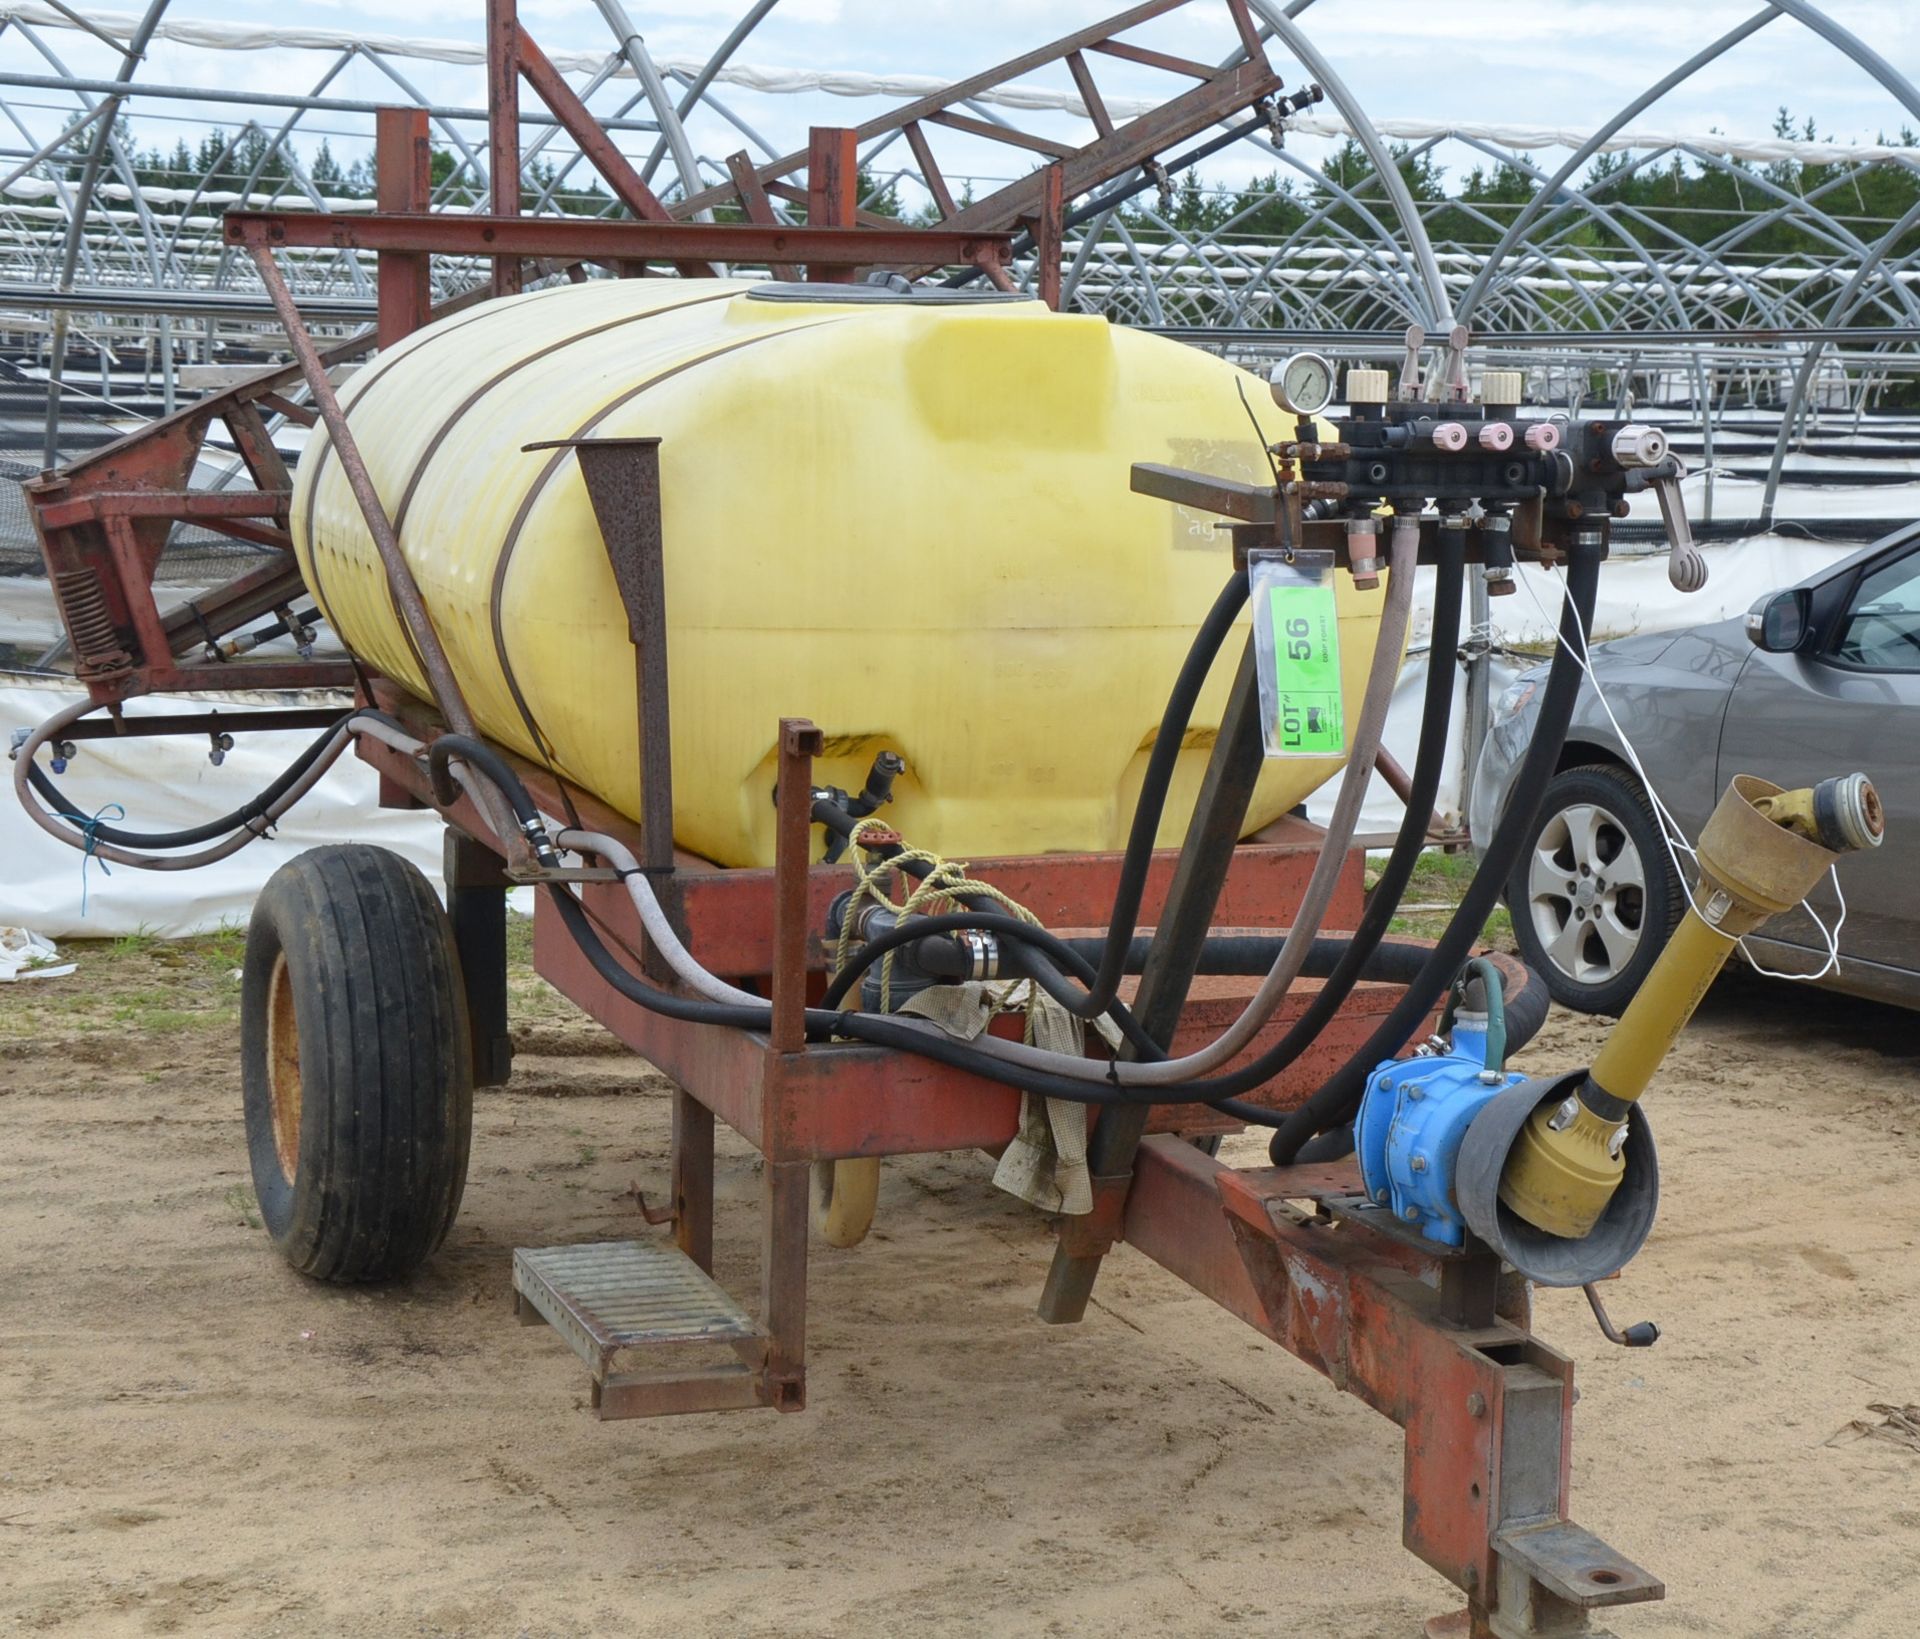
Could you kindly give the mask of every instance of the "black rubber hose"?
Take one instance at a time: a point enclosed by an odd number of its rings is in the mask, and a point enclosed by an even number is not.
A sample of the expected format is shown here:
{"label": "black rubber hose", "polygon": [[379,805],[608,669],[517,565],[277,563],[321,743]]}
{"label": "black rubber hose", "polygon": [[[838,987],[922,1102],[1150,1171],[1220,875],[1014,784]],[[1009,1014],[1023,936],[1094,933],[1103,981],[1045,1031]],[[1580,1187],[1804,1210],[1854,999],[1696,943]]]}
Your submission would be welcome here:
{"label": "black rubber hose", "polygon": [[[1275,1111],[1241,1101],[1235,1096],[1271,1078],[1263,1068],[1264,1055],[1228,1075],[1166,1089],[1124,1087],[1117,1080],[1099,1084],[1033,1072],[931,1032],[872,1014],[809,1008],[804,1018],[810,1039],[827,1039],[836,1034],[910,1052],[1036,1095],[1101,1106],[1204,1102],[1251,1125],[1273,1126],[1284,1121]],[[565,927],[601,977],[623,995],[668,1017],[735,1028],[766,1029],[771,1008],[718,1003],[679,996],[652,987],[628,972],[599,939],[578,900],[554,884],[547,885]],[[482,745],[469,760],[498,783],[518,814],[538,812],[515,773]],[[1579,597],[1580,626],[1589,625],[1598,569],[1597,554],[1575,556],[1569,578],[1569,606]],[[1546,724],[1563,656],[1557,654],[1541,716]],[[1570,699],[1553,736],[1556,750],[1572,705]],[[1469,888],[1469,898],[1486,874],[1484,868]],[[1440,990],[1452,979],[1453,968],[1440,979]],[[459,738],[447,751],[464,750]],[[1430,998],[1413,1021],[1431,1008]],[[1471,926],[1476,934],[1485,911]]]}
{"label": "black rubber hose", "polygon": [[1302,1144],[1315,1133],[1351,1120],[1368,1076],[1380,1061],[1397,1053],[1458,972],[1475,943],[1532,830],[1544,792],[1555,771],[1579,691],[1582,632],[1591,629],[1602,549],[1576,545],[1570,554],[1560,634],[1531,739],[1504,812],[1478,868],[1424,970],[1365,1043],[1313,1095],[1281,1124],[1269,1147],[1274,1165],[1290,1165]]}
{"label": "black rubber hose", "polygon": [[1405,813],[1381,875],[1368,898],[1345,955],[1284,1036],[1262,1058],[1272,1076],[1290,1066],[1320,1034],[1345,1003],[1387,931],[1426,844],[1429,822],[1447,754],[1457,663],[1466,546],[1464,530],[1440,530],[1431,635],[1420,730]]}
{"label": "black rubber hose", "polygon": [[[972,911],[910,917],[860,943],[831,979],[821,1005],[836,1010],[865,971],[885,955],[926,938],[941,938],[956,932],[972,930],[990,933],[1053,958],[1025,963],[1013,977],[1029,977],[1063,1005],[1080,1000],[1086,993],[1070,989],[1060,969],[1085,983],[1092,979],[1095,971],[1082,951],[1045,929],[1000,912]],[[1162,1059],[1166,1054],[1139,1025],[1129,1010],[1114,1000],[1106,1011],[1143,1058]]]}
{"label": "black rubber hose", "polygon": [[[1110,998],[1106,1007],[1091,1014],[1085,1011],[1086,993],[1072,989],[1057,969],[1048,968],[1036,958],[1030,975],[1077,1018],[1092,1018],[1103,1012],[1113,1018],[1127,1038],[1145,1044],[1149,1039],[1133,1018],[1130,1010],[1117,997]],[[947,895],[970,907],[970,915],[952,926],[991,928],[995,925],[986,919],[1007,916],[1001,902],[988,895],[957,890]],[[811,805],[812,820],[849,837],[856,821],[835,803],[822,800]],[[898,857],[906,851],[899,844],[882,844],[866,850],[898,863],[898,868],[919,880],[931,875],[932,867],[923,861]],[[1032,926],[1008,917],[1023,933]],[[875,957],[898,945],[890,944],[872,952]],[[1092,968],[1081,961],[1081,970],[1091,979]]]}
{"label": "black rubber hose", "polygon": [[[1037,971],[1035,979],[1078,1018],[1091,1019],[1104,1013],[1121,1020],[1130,1040],[1146,1041],[1125,1011],[1115,1012],[1118,985],[1126,970],[1127,951],[1137,926],[1158,832],[1182,744],[1201,691],[1220,650],[1250,595],[1248,578],[1244,570],[1228,578],[1198,630],[1170,692],[1142,780],[1099,964],[1084,993],[1057,990]],[[844,835],[849,835],[855,822],[832,803],[814,803],[811,817]],[[991,898],[954,896],[984,909],[998,906]],[[923,878],[929,868],[912,861],[901,868]],[[874,851],[889,858],[901,850],[884,846]]]}
{"label": "black rubber hose", "polygon": [[1137,927],[1156,839],[1180,750],[1196,703],[1216,658],[1249,596],[1249,578],[1244,571],[1234,574],[1223,587],[1197,633],[1170,692],[1143,777],[1118,881],[1104,949],[1080,1016],[1088,1018],[1105,1009],[1115,995],[1124,970],[1127,948]]}
{"label": "black rubber hose", "polygon": [[445,734],[435,739],[427,749],[429,776],[436,797],[443,805],[450,806],[459,794],[446,765],[456,757],[480,770],[504,794],[521,826],[539,826],[543,824],[539,811],[531,796],[503,758],[484,742],[459,734]]}
{"label": "black rubber hose", "polygon": [[1526,983],[1516,992],[1508,991],[1504,997],[1508,1055],[1517,1052],[1533,1040],[1545,1023],[1551,1004],[1551,997],[1545,981],[1529,968]]}
{"label": "black rubber hose", "polygon": [[[1262,977],[1270,970],[1286,939],[1283,931],[1269,934],[1211,934],[1205,939],[1197,974],[1213,976]],[[1390,940],[1379,943],[1360,965],[1360,979],[1404,983],[1415,976],[1432,947],[1424,943]],[[1355,936],[1316,936],[1301,967],[1300,977],[1325,980],[1349,959]],[[1142,972],[1152,937],[1138,934],[1130,944],[1125,966],[1128,973]],[[1077,953],[1088,954],[1102,942],[1097,939],[1067,939],[1066,946]]]}
{"label": "black rubber hose", "polygon": [[[1110,1083],[1081,1082],[1033,1073],[932,1030],[907,1025],[886,1015],[811,1008],[804,1013],[808,1038],[823,1041],[839,1035],[914,1054],[1016,1089],[1093,1106],[1196,1102],[1184,1088],[1171,1097],[1150,1089],[1129,1089]],[[567,931],[598,974],[621,995],[653,1011],[688,1022],[762,1031],[770,1025],[771,1007],[727,1004],[680,996],[652,987],[627,970],[602,942],[577,899],[556,884],[545,885]],[[1272,1110],[1220,1100],[1208,1102],[1250,1124],[1272,1126],[1280,1117]]]}
{"label": "black rubber hose", "polygon": [[[29,766],[27,779],[36,791],[53,806],[56,816],[67,821],[83,834],[112,845],[142,850],[165,850],[190,847],[225,836],[253,822],[275,804],[312,766],[342,725],[360,716],[379,715],[366,708],[345,713],[327,728],[261,793],[227,815],[175,832],[141,833],[86,819],[36,763]],[[236,716],[234,726],[244,728],[244,717]]]}

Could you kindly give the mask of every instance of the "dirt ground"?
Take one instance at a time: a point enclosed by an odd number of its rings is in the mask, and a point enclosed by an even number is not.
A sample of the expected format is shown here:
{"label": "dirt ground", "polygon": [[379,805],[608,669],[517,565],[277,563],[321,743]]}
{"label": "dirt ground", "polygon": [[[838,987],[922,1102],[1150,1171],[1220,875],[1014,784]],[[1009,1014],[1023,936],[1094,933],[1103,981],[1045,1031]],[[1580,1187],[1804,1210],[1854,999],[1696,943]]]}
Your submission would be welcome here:
{"label": "dirt ground", "polygon": [[[503,1635],[1230,1634],[1409,1639],[1451,1592],[1399,1547],[1399,1433],[1132,1252],[1112,1258],[1084,1326],[1049,1329],[1032,1314],[1051,1244],[1045,1222],[991,1187],[983,1158],[969,1154],[889,1164],[870,1242],[813,1258],[810,1409],[598,1425],[584,1409],[585,1370],[552,1332],[513,1324],[508,1273],[512,1247],[642,1233],[620,1191],[664,1181],[668,1109],[658,1080],[528,976],[516,980],[523,1043],[512,1087],[479,1095],[471,1181],[451,1244],[420,1279],[394,1290],[328,1290],[287,1271],[256,1224],[240,1131],[233,939],[81,948],[79,976],[0,989],[0,1629],[69,1634]],[[1701,1634],[1757,1639],[1906,1639],[1920,1624],[1920,1452],[1881,1438],[1834,1438],[1875,1404],[1920,1401],[1916,1020],[1890,1010],[1747,980],[1722,983],[1665,1076],[1655,1104],[1666,1177],[1661,1225],[1612,1298],[1617,1319],[1657,1319],[1666,1335],[1653,1351],[1622,1352],[1600,1340],[1577,1293],[1544,1297],[1538,1327],[1580,1360],[1575,1517],[1666,1578],[1668,1601],[1613,1616],[1619,1639]],[[744,1271],[752,1236],[752,1160],[736,1143],[722,1148],[722,1273]],[[1599,1027],[1557,1014],[1524,1062],[1558,1068],[1591,1053]]]}

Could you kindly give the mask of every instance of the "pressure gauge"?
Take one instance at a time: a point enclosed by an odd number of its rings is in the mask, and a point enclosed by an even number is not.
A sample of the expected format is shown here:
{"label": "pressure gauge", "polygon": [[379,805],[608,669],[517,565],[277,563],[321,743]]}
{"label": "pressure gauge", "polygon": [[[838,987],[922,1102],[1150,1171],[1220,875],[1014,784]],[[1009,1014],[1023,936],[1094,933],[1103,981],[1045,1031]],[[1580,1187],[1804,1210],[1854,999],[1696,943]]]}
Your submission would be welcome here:
{"label": "pressure gauge", "polygon": [[1270,378],[1273,397],[1280,407],[1300,416],[1317,416],[1332,400],[1334,388],[1334,369],[1326,358],[1315,353],[1303,352],[1291,356],[1275,368]]}

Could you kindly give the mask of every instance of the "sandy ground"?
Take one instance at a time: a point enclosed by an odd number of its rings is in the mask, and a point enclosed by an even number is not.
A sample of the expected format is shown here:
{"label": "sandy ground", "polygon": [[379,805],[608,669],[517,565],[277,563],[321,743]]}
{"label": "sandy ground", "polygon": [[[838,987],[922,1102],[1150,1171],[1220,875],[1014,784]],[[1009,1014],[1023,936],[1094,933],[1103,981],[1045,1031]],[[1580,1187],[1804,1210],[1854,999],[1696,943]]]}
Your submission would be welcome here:
{"label": "sandy ground", "polygon": [[[876,1233],[861,1249],[814,1256],[810,1409],[600,1425],[583,1410],[584,1370],[553,1333],[512,1323],[510,1248],[639,1232],[622,1189],[663,1182],[668,1110],[658,1081],[530,980],[520,982],[525,1045],[512,1088],[479,1095],[471,1184],[450,1245],[424,1276],[399,1290],[323,1289],[283,1268],[253,1220],[240,1128],[230,947],[85,952],[78,979],[0,990],[0,1630],[56,1633],[575,1635],[1243,1633],[1409,1639],[1451,1591],[1399,1548],[1399,1433],[1130,1251],[1114,1256],[1083,1327],[1048,1329],[1032,1316],[1051,1241],[1041,1219],[993,1190],[975,1154],[890,1164]],[[1619,1639],[1681,1634],[1811,1639],[1911,1636],[1920,1624],[1920,1454],[1877,1438],[1829,1442],[1872,1403],[1920,1401],[1914,1018],[1885,1009],[1746,981],[1717,991],[1658,1093],[1667,1205],[1652,1245],[1613,1292],[1617,1318],[1659,1320],[1662,1344],[1630,1355],[1600,1340],[1575,1293],[1542,1301],[1539,1329],[1580,1358],[1575,1517],[1668,1580],[1668,1602],[1615,1615]],[[741,1273],[752,1241],[753,1162],[737,1143],[722,1155],[722,1269]],[[1592,1049],[1597,1026],[1557,1015],[1527,1061],[1557,1067]]]}

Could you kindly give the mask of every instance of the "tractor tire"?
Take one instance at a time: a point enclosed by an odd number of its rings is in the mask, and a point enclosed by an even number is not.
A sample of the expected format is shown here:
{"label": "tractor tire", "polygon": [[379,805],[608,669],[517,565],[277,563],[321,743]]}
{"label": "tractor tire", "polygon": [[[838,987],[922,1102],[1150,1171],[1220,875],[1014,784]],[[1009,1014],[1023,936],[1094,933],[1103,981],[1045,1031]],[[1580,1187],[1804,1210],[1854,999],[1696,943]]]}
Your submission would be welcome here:
{"label": "tractor tire", "polygon": [[311,849],[276,871],[256,901],[249,928],[242,977],[243,1103],[252,1174],[262,1218],[274,1245],[293,1268],[313,1278],[342,1283],[398,1279],[414,1271],[440,1246],[454,1221],[464,1188],[471,1137],[473,1076],[466,1001],[449,919],[421,871],[390,850],[361,843]]}

